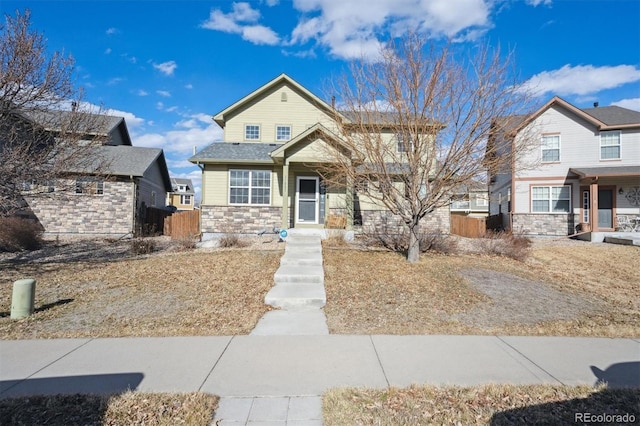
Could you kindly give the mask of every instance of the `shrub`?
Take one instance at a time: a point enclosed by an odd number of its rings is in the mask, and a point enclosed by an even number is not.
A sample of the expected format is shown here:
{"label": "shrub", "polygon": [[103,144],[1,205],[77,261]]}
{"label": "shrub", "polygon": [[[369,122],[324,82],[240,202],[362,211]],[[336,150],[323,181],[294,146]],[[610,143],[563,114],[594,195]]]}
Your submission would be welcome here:
{"label": "shrub", "polygon": [[487,232],[481,242],[481,247],[485,253],[490,254],[508,257],[520,261],[525,261],[530,254],[531,240],[521,234],[514,234],[510,232]]}
{"label": "shrub", "polygon": [[0,218],[0,251],[11,252],[15,252],[25,250],[36,250],[42,247],[43,243],[43,237],[42,239],[43,230],[40,224],[33,220],[15,217]]}
{"label": "shrub", "polygon": [[195,249],[196,247],[196,242],[195,238],[191,237],[183,237],[176,240],[175,241],[179,250],[186,250]]}
{"label": "shrub", "polygon": [[240,248],[248,246],[250,244],[245,239],[241,238],[236,234],[227,234],[220,238],[219,247],[224,248]]}
{"label": "shrub", "polygon": [[137,255],[141,255],[148,254],[152,253],[155,249],[155,242],[150,239],[138,238],[134,238],[131,242],[131,250],[132,254]]}
{"label": "shrub", "polygon": [[[420,252],[425,252],[429,251],[448,254],[456,252],[457,248],[457,242],[446,235],[438,231],[434,233],[420,233],[419,238]],[[407,230],[400,233],[378,233],[367,236],[367,244],[371,246],[382,247],[395,252],[407,252],[409,245],[409,234]]]}

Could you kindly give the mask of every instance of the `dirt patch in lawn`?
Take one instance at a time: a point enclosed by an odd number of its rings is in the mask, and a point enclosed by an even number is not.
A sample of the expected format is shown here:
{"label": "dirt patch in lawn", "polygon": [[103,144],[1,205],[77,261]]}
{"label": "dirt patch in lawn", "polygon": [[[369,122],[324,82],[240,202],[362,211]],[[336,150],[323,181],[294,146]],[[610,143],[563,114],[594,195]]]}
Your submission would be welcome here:
{"label": "dirt patch in lawn", "polygon": [[[149,255],[135,256],[130,252],[131,241],[105,241],[105,240],[66,242],[59,247],[49,246],[39,253],[34,252],[15,256],[4,255],[0,262],[0,337],[7,339],[81,337],[216,335],[248,334],[269,307],[264,304],[264,297],[273,284],[273,276],[278,266],[283,247],[273,244],[274,250],[263,249],[266,244],[239,249],[201,249],[185,251],[169,240],[158,238],[155,252]],[[11,282],[26,277],[36,278],[35,314],[26,319],[16,321],[10,319]]]}
{"label": "dirt patch in lawn", "polygon": [[403,256],[396,253],[339,248],[324,250],[327,303],[325,310],[331,334],[481,334],[637,337],[640,329],[640,303],[637,298],[640,269],[635,266],[640,252],[636,247],[589,243],[570,240],[533,239],[531,258],[524,262],[502,257],[483,254],[472,241],[464,241],[462,245],[471,249],[454,255],[424,253],[418,263],[408,264]]}
{"label": "dirt patch in lawn", "polygon": [[542,281],[523,278],[508,273],[476,268],[478,269],[462,269],[461,274],[474,289],[489,297],[491,302],[477,304],[466,312],[452,315],[450,318],[471,326],[489,329],[512,323],[526,325],[549,321],[572,320],[587,314],[592,314],[601,310],[604,304],[593,301],[578,295],[559,291]]}

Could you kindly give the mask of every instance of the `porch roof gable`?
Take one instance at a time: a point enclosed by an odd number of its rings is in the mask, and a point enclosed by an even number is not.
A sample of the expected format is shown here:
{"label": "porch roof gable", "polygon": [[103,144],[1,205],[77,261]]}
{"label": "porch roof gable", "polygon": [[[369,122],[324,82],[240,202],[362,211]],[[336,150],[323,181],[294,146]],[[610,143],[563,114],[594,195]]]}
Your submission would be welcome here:
{"label": "porch roof gable", "polygon": [[271,152],[270,155],[272,159],[284,159],[286,151],[292,148],[308,138],[310,136],[316,133],[320,133],[325,137],[340,143],[340,138],[333,132],[320,123],[315,124],[289,141]]}

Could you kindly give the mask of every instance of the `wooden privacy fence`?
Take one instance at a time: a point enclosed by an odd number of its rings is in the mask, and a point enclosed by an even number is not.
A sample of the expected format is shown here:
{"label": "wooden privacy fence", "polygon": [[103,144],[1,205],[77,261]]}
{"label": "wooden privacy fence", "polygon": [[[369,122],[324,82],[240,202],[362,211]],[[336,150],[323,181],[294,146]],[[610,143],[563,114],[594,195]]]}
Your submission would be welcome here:
{"label": "wooden privacy fence", "polygon": [[486,231],[486,218],[482,217],[476,217],[457,215],[451,215],[450,220],[450,233],[470,238],[478,238],[483,236]]}
{"label": "wooden privacy fence", "polygon": [[198,235],[200,231],[199,227],[200,219],[200,210],[194,210],[192,211],[186,211],[170,213],[165,219],[164,224],[164,235],[170,235],[173,239],[186,238],[192,238]]}
{"label": "wooden privacy fence", "polygon": [[147,207],[143,217],[140,232],[141,235],[153,235],[159,233],[169,236],[175,239],[199,236],[200,210],[172,212],[167,210]]}
{"label": "wooden privacy fence", "polygon": [[486,217],[476,217],[457,215],[451,215],[450,220],[450,233],[470,238],[478,238],[483,237],[488,230],[498,231],[502,230],[502,216],[499,214]]}

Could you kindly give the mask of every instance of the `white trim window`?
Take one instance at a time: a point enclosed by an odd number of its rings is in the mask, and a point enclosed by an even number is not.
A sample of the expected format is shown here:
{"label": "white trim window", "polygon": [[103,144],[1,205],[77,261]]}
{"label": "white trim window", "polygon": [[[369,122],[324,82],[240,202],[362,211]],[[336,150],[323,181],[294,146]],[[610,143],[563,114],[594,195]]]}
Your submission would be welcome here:
{"label": "white trim window", "polygon": [[542,136],[541,146],[542,162],[560,162],[560,137],[559,133],[554,135],[546,135]]}
{"label": "white trim window", "polygon": [[96,177],[90,177],[86,176],[84,177],[77,177],[75,185],[75,193],[79,194],[104,195],[104,183],[102,178]]}
{"label": "white trim window", "polygon": [[183,205],[191,205],[192,198],[191,195],[180,195],[180,204]]}
{"label": "white trim window", "polygon": [[602,160],[621,159],[621,131],[604,131],[600,133],[600,159]]}
{"label": "white trim window", "polygon": [[531,189],[531,212],[557,213],[569,213],[571,204],[571,186],[533,186]]}
{"label": "white trim window", "polygon": [[486,194],[475,194],[476,201],[476,205],[479,207],[487,207],[488,205],[488,195]]}
{"label": "white trim window", "polygon": [[412,137],[410,133],[406,132],[401,132],[396,134],[397,146],[397,152],[400,153],[408,152],[413,149],[414,145]]}
{"label": "white trim window", "polygon": [[277,125],[276,128],[276,141],[287,141],[291,139],[291,126],[287,125]]}
{"label": "white trim window", "polygon": [[260,140],[260,125],[254,124],[246,124],[245,127],[245,140]]}
{"label": "white trim window", "polygon": [[271,171],[267,170],[235,170],[233,169],[229,171],[229,204],[270,205]]}

